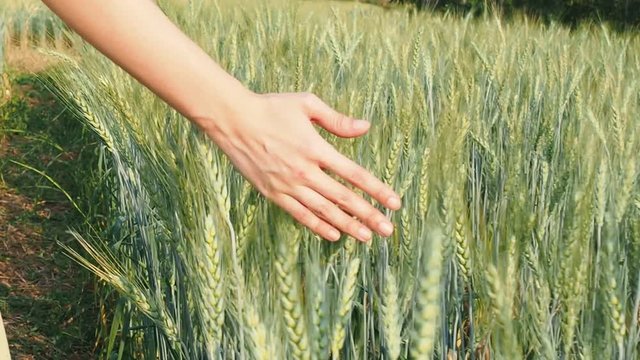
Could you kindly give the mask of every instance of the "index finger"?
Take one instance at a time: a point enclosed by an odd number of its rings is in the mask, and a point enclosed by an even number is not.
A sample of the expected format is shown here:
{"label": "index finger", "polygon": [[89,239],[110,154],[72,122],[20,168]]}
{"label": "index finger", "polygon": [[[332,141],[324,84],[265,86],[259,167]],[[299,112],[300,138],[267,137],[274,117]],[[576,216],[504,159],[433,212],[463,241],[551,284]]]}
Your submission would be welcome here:
{"label": "index finger", "polygon": [[323,163],[323,168],[327,168],[331,170],[336,174],[367,193],[386,207],[392,210],[398,210],[401,206],[401,201],[399,196],[395,193],[391,187],[385,184],[364,168],[345,156],[329,145]]}

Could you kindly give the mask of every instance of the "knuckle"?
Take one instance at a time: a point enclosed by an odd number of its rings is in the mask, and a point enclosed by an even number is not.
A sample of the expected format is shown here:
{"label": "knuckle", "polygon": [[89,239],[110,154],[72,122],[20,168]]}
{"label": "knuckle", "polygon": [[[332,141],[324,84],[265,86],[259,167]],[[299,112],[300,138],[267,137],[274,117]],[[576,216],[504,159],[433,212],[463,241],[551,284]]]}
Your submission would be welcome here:
{"label": "knuckle", "polygon": [[344,189],[338,193],[335,200],[338,205],[339,206],[344,209],[350,208],[354,207],[357,203],[358,202],[353,193],[348,190]]}
{"label": "knuckle", "polygon": [[276,201],[277,200],[275,196],[274,197],[274,192],[270,187],[266,187],[259,190],[259,192],[267,199],[272,201]]}
{"label": "knuckle", "polygon": [[311,160],[315,162],[319,167],[326,168],[330,167],[332,163],[331,160],[332,159],[331,154],[332,148],[325,144],[319,143],[321,144],[314,145],[312,150],[310,154]]}
{"label": "knuckle", "polygon": [[292,216],[301,223],[304,224],[308,226],[312,225],[313,221],[315,217],[307,210],[303,208],[299,208],[292,212]]}
{"label": "knuckle", "polygon": [[363,184],[366,182],[367,178],[367,174],[365,170],[359,167],[357,167],[352,170],[350,178],[353,183],[358,184]]}
{"label": "knuckle", "polygon": [[362,224],[357,220],[353,218],[349,220],[345,226],[345,229],[350,233],[357,237],[359,237],[358,233],[362,226]]}
{"label": "knuckle", "polygon": [[334,117],[334,121],[336,126],[340,128],[346,128],[350,127],[350,118],[345,115],[340,113],[336,113]]}
{"label": "knuckle", "polygon": [[368,193],[373,197],[376,199],[380,199],[385,197],[384,195],[388,193],[387,186],[379,180],[375,178],[374,179],[369,181],[369,188]]}
{"label": "knuckle", "polygon": [[298,168],[294,170],[293,171],[293,175],[297,182],[304,184],[308,184],[310,181],[311,177],[311,173],[309,169],[303,168]]}
{"label": "knuckle", "polygon": [[374,188],[374,194],[372,195],[378,199],[385,200],[389,197],[394,195],[394,193],[392,189],[385,184],[380,184],[380,185]]}
{"label": "knuckle", "polygon": [[317,234],[326,239],[330,238],[329,233],[330,235],[330,226],[325,223],[321,221],[319,221],[317,226],[316,227],[316,228],[312,230]]}
{"label": "knuckle", "polygon": [[316,95],[310,92],[305,92],[300,94],[303,101],[306,105],[311,106],[315,105],[318,103],[319,99]]}
{"label": "knuckle", "polygon": [[306,155],[309,156],[314,157],[320,153],[322,152],[322,147],[321,142],[316,139],[312,139],[311,141],[307,141],[303,142],[299,145],[299,149]]}
{"label": "knuckle", "polygon": [[326,203],[318,206],[317,209],[318,214],[325,218],[328,218],[332,214],[334,207],[333,205],[327,204]]}
{"label": "knuckle", "polygon": [[330,241],[334,241],[334,239],[332,239],[332,233],[329,227],[325,226],[323,226],[323,227],[314,232],[322,238]]}
{"label": "knuckle", "polygon": [[259,188],[259,192],[267,199],[278,204],[284,203],[286,200],[284,194],[282,184],[275,182],[266,182],[261,184]]}
{"label": "knuckle", "polygon": [[385,219],[384,215],[377,210],[377,209],[372,206],[368,204],[368,208],[366,212],[365,218],[363,220],[370,224],[375,225],[381,221]]}
{"label": "knuckle", "polygon": [[313,232],[321,236],[324,236],[322,229],[323,228],[321,220],[314,216],[312,220],[310,220],[307,226]]}

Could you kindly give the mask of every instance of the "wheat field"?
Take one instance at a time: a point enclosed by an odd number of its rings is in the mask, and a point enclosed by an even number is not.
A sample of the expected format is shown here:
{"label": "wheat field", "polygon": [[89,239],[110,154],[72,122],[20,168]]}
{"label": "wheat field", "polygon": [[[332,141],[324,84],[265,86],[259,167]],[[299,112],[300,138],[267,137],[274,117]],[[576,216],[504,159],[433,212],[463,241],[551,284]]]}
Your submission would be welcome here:
{"label": "wheat field", "polygon": [[72,232],[85,251],[67,250],[116,293],[101,358],[188,359],[638,359],[640,288],[640,196],[638,185],[640,86],[640,38],[632,33],[620,34],[592,24],[575,30],[518,19],[506,22],[494,17],[472,19],[402,10],[382,11],[374,7],[341,5],[330,10],[300,2],[275,2],[231,6],[224,1],[162,2],[164,11],[226,69],[256,92],[311,91],[341,111],[372,121],[370,134],[350,141],[324,134],[336,147],[389,184],[402,195],[403,209],[387,214],[397,226],[394,235],[364,244],[347,237],[333,244],[311,235],[259,194],[232,168],[224,155],[193,126],[105,58],[67,33],[45,52],[60,61],[50,86],[100,135],[107,156],[103,165],[112,212],[106,224]]}

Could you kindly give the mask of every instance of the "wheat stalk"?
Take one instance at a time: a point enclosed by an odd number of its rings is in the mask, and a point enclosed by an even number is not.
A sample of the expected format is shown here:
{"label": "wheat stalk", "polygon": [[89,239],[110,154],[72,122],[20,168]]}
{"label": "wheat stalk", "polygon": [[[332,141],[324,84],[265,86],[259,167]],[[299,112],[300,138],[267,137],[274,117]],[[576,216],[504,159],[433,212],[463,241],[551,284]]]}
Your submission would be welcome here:
{"label": "wheat stalk", "polygon": [[423,273],[419,280],[419,286],[417,298],[417,311],[415,317],[415,324],[412,336],[411,357],[418,359],[430,359],[434,350],[438,328],[438,324],[440,316],[440,302],[441,284],[442,264],[443,260],[441,252],[441,247],[443,243],[443,234],[436,230],[432,230],[425,242],[431,243],[429,247],[430,251],[423,252],[422,269]]}
{"label": "wheat stalk", "polygon": [[331,341],[331,354],[334,359],[338,359],[344,343],[347,335],[347,327],[349,322],[349,318],[353,307],[353,303],[356,293],[357,278],[360,267],[360,258],[355,258],[350,260],[346,269],[337,303],[337,308],[333,323]]}
{"label": "wheat stalk", "polygon": [[401,344],[401,335],[402,319],[400,315],[398,300],[398,287],[395,277],[387,266],[385,273],[385,284],[383,292],[383,303],[381,307],[384,333],[386,346],[387,344],[388,355],[390,359],[396,359],[400,356]]}
{"label": "wheat stalk", "polygon": [[282,239],[278,247],[278,255],[276,259],[275,268],[280,294],[280,301],[287,338],[293,357],[297,359],[310,359],[310,351],[307,330],[306,320],[304,315],[302,298],[299,287],[300,283],[297,277],[296,265],[298,253],[299,241],[299,232],[290,226],[285,233],[286,238]]}

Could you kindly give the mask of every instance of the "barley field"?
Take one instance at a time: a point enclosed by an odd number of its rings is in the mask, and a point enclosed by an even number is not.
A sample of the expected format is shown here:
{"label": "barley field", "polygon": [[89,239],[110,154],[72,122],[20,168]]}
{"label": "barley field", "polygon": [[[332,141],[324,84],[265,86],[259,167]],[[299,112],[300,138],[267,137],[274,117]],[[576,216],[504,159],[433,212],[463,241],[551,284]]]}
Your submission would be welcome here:
{"label": "barley field", "polygon": [[[335,146],[389,184],[402,196],[403,209],[387,214],[397,227],[394,235],[364,244],[347,237],[334,244],[317,238],[253,190],[218,149],[193,126],[105,58],[57,25],[36,41],[49,44],[44,53],[60,61],[49,85],[100,137],[107,155],[102,165],[111,213],[108,219],[72,233],[84,249],[67,251],[111,288],[109,330],[101,333],[101,359],[634,359],[639,358],[640,256],[640,194],[638,187],[640,140],[640,37],[633,33],[617,34],[604,26],[590,25],[573,30],[523,19],[504,21],[494,17],[474,19],[396,9],[384,11],[372,6],[299,2],[244,3],[164,1],[164,11],[226,69],[256,92],[311,91],[343,112],[371,120],[373,129],[361,139],[343,140],[323,133]],[[7,37],[18,38],[19,27],[12,27],[8,17]]]}

